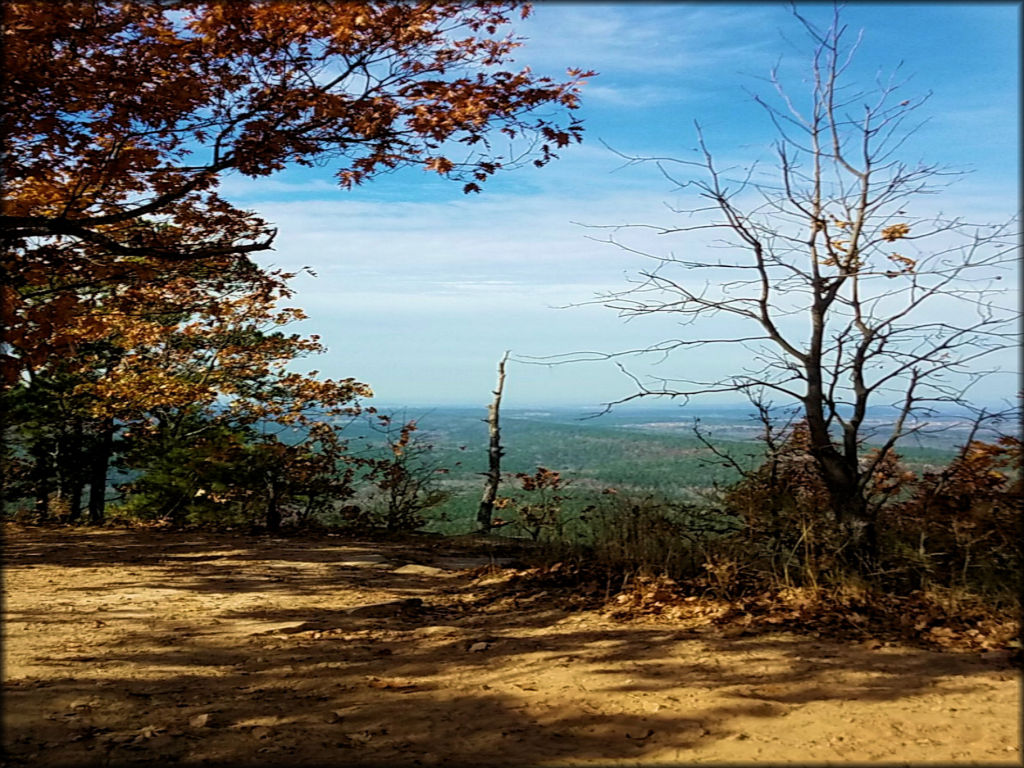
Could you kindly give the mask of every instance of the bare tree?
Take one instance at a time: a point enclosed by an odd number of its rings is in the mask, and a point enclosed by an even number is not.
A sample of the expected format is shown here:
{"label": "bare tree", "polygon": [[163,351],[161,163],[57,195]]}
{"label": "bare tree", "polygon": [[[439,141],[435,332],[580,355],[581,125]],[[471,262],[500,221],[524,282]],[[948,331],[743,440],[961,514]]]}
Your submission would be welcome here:
{"label": "bare tree", "polygon": [[[813,43],[809,96],[795,97],[783,86],[777,67],[768,79],[776,95],[770,100],[755,96],[774,124],[776,162],[769,175],[755,165],[741,172],[717,165],[698,126],[698,160],[623,156],[631,163],[652,162],[683,192],[695,192],[703,202],[689,209],[672,209],[688,220],[683,226],[663,227],[635,224],[610,227],[605,241],[654,260],[654,268],[641,272],[628,289],[596,299],[627,318],[668,312],[689,330],[689,335],[637,350],[600,356],[688,351],[707,357],[709,346],[739,344],[749,349],[751,365],[738,374],[706,381],[631,376],[638,390],[613,404],[650,396],[689,397],[706,393],[759,392],[798,405],[810,432],[812,454],[828,492],[836,522],[847,529],[865,563],[873,559],[875,510],[866,501],[871,476],[900,440],[921,429],[937,403],[966,405],[966,390],[984,374],[981,359],[1018,342],[1017,311],[996,282],[1015,265],[1019,230],[1016,218],[1002,225],[978,225],[956,218],[922,213],[925,198],[959,175],[935,165],[906,163],[897,156],[918,127],[909,122],[928,96],[915,100],[902,96],[900,82],[877,80],[869,91],[859,91],[845,81],[859,39],[848,46],[838,11],[823,31],[794,11]],[[719,258],[651,254],[619,240],[618,233],[640,227],[663,235],[690,234],[702,230],[723,233]],[[894,416],[882,432],[866,421],[869,405],[894,405]],[[701,323],[724,318],[745,323],[752,330],[735,334],[709,330]],[[678,179],[675,168],[699,168],[699,179]],[[881,449],[867,454],[861,449],[869,436]],[[596,353],[577,353],[562,359],[594,359]]]}
{"label": "bare tree", "polygon": [[477,522],[478,531],[485,534],[489,533],[492,526],[492,518],[494,506],[501,478],[501,459],[504,452],[500,442],[500,407],[505,378],[505,366],[510,354],[507,350],[498,364],[497,386],[493,392],[494,400],[488,407],[488,416],[486,420],[489,429],[488,472],[484,474],[486,478],[484,492],[478,509]]}

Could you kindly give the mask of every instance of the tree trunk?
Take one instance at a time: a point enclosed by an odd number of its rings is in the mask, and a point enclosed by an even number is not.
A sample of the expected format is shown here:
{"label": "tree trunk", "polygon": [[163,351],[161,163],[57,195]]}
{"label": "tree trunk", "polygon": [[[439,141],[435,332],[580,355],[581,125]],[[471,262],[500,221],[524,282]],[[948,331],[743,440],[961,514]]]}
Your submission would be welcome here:
{"label": "tree trunk", "polygon": [[70,433],[62,436],[58,453],[61,496],[67,500],[68,510],[67,523],[77,522],[82,512],[82,497],[85,484],[85,480],[82,465],[84,459],[83,442],[83,423],[81,417],[75,417],[72,421],[72,429]]}
{"label": "tree trunk", "polygon": [[90,466],[89,518],[92,524],[97,525],[103,522],[105,515],[106,491],[108,470],[111,457],[113,453],[113,439],[115,431],[113,419],[108,417],[103,420],[101,424],[99,439],[93,454]]}
{"label": "tree trunk", "polygon": [[49,447],[44,440],[40,440],[31,446],[30,452],[33,459],[32,478],[33,493],[35,498],[34,510],[40,522],[45,521],[49,518],[50,509],[49,498],[51,487],[52,457],[50,456]]}
{"label": "tree trunk", "polygon": [[276,481],[269,482],[269,495],[266,514],[266,527],[268,531],[276,533],[280,531],[281,523],[281,516],[279,496],[279,487]]}
{"label": "tree trunk", "polygon": [[69,488],[61,494],[66,493],[69,511],[67,519],[68,523],[74,523],[80,518],[82,511],[82,502],[85,483],[84,479],[79,472],[71,483]]}
{"label": "tree trunk", "polygon": [[844,534],[849,554],[847,560],[863,572],[869,570],[876,561],[878,553],[877,532],[874,517],[868,506],[860,481],[860,470],[847,461],[834,447],[831,451],[824,451],[815,456],[824,483],[828,491],[835,523]]}
{"label": "tree trunk", "polygon": [[507,350],[498,365],[498,376],[497,387],[494,391],[494,400],[488,408],[489,444],[488,456],[489,464],[483,495],[477,514],[477,525],[480,532],[486,534],[490,531],[492,524],[492,515],[500,480],[500,465],[503,452],[500,442],[500,427],[499,423],[500,407],[505,377],[505,365],[509,355]]}
{"label": "tree trunk", "polygon": [[833,520],[845,535],[849,545],[850,561],[862,571],[870,568],[877,555],[877,533],[860,483],[861,477],[857,456],[841,451],[833,444],[822,408],[823,391],[820,385],[820,370],[810,366],[807,371],[809,384],[804,410],[811,439],[810,452],[819,470],[821,478],[828,492]]}

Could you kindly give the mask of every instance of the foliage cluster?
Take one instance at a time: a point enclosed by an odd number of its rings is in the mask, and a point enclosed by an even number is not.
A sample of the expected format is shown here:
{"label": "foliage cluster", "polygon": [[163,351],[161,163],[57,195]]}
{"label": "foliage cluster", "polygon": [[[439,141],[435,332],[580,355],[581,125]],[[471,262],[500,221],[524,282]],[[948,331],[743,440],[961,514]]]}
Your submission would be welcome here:
{"label": "foliage cluster", "polygon": [[[608,488],[586,503],[563,492],[570,482],[558,473],[540,467],[534,475],[518,474],[519,489],[502,500],[504,522],[545,545],[540,551],[546,561],[572,562],[589,577],[625,583],[637,578],[669,578],[684,585],[681,589],[729,600],[767,590],[845,590],[852,585],[892,596],[924,592],[980,597],[994,604],[1016,604],[1021,568],[1018,542],[1021,534],[1021,440],[1005,435],[992,442],[970,439],[945,468],[911,472],[894,452],[876,464],[865,492],[877,521],[877,556],[867,568],[854,544],[863,535],[830,508],[829,496],[807,444],[809,432],[800,421],[774,437],[762,463],[722,490],[714,501],[696,504]],[[870,450],[864,461],[874,461]]]}
{"label": "foliage cluster", "polygon": [[[807,429],[800,422],[784,432],[763,463],[720,493],[718,505],[695,505],[607,489],[578,515],[573,508],[549,506],[544,509],[551,524],[543,526],[532,554],[535,567],[518,576],[517,588],[567,586],[578,599],[602,605],[611,617],[664,616],[689,625],[723,624],[732,632],[790,628],[871,642],[906,641],[959,650],[1019,649],[1021,494],[1021,440],[1006,435],[992,442],[969,440],[945,468],[917,473],[906,470],[895,456],[873,479],[868,495],[878,506],[878,557],[869,571],[854,554],[857,534],[835,515],[806,444]],[[531,513],[536,506],[534,478],[510,498],[505,510],[510,519],[517,509]],[[567,517],[586,522],[582,528],[563,525]]]}
{"label": "foliage cluster", "polygon": [[379,526],[390,532],[416,530],[426,522],[424,513],[441,505],[451,497],[451,493],[441,486],[440,479],[449,472],[449,468],[441,466],[433,444],[420,439],[414,434],[418,428],[415,419],[398,425],[391,416],[378,414],[373,428],[383,436],[384,450],[381,455],[366,455],[354,460],[366,469],[365,477],[372,487],[371,497],[364,508],[350,506],[348,520],[371,526]]}
{"label": "foliage cluster", "polygon": [[1006,434],[994,442],[969,441],[951,463],[940,471],[926,473],[909,485],[909,498],[886,509],[882,516],[883,530],[888,536],[889,566],[911,586],[925,588],[932,584],[979,589],[986,592],[1014,592],[1020,587],[1022,516],[1024,510],[1021,480],[1022,455],[1020,439]]}
{"label": "foliage cluster", "polygon": [[901,465],[899,454],[889,453],[868,478],[865,493],[876,521],[877,555],[869,568],[852,556],[856,533],[833,514],[816,465],[806,445],[807,430],[799,423],[766,462],[725,494],[726,506],[745,520],[742,549],[744,562],[788,585],[815,586],[823,582],[837,583],[853,574],[900,593],[933,587],[1006,595],[1015,592],[1020,574],[1019,542],[1021,501],[1020,440],[1006,435],[991,443],[970,439],[946,468],[917,475]]}
{"label": "foliage cluster", "polygon": [[385,459],[359,460],[348,452],[339,423],[358,416],[370,388],[352,379],[334,381],[288,372],[294,359],[321,351],[320,341],[280,330],[304,314],[279,305],[289,297],[288,275],[258,266],[249,255],[270,249],[277,233],[266,221],[220,197],[219,184],[229,174],[261,179],[290,166],[334,165],[340,187],[349,188],[401,167],[416,167],[462,183],[464,192],[477,192],[492,175],[530,162],[540,168],[582,137],[582,124],[572,116],[586,72],[570,69],[564,82],[508,66],[519,43],[506,26],[531,8],[501,2],[252,4],[192,2],[63,3],[5,2],[3,14],[3,80],[0,91],[4,202],[0,217],[0,287],[5,509],[24,509],[26,498],[39,519],[81,520],[86,489],[90,522],[104,520],[111,471],[120,471],[121,514],[170,522],[255,521],[276,530],[287,517],[306,523],[355,495],[354,481],[362,477],[388,499],[384,519],[389,528],[413,526],[418,509],[441,500],[416,479],[407,429]]}
{"label": "foliage cluster", "polygon": [[495,500],[495,508],[505,514],[511,513],[511,519],[496,518],[491,525],[499,527],[509,524],[524,532],[536,543],[544,533],[559,538],[564,537],[567,520],[563,506],[568,497],[564,494],[570,482],[562,477],[561,473],[539,466],[534,474],[516,473],[513,479],[518,480],[521,491],[518,497],[502,496]]}
{"label": "foliage cluster", "polygon": [[562,148],[581,140],[582,125],[572,117],[586,72],[571,70],[565,82],[508,67],[519,40],[506,32],[508,23],[531,9],[511,3],[212,3],[184,0],[168,3],[130,2],[62,3],[10,2],[4,4],[4,78],[0,94],[5,202],[0,218],[3,247],[0,265],[5,331],[2,359],[7,384],[54,355],[74,355],[82,340],[99,341],[109,336],[109,318],[96,291],[159,283],[182,262],[203,263],[216,272],[252,266],[248,255],[271,248],[277,231],[253,212],[237,208],[219,194],[220,180],[231,173],[261,179],[292,165],[333,165],[338,183],[346,189],[401,167],[417,167],[464,184],[465,192],[476,192],[494,174],[529,162],[542,167]]}

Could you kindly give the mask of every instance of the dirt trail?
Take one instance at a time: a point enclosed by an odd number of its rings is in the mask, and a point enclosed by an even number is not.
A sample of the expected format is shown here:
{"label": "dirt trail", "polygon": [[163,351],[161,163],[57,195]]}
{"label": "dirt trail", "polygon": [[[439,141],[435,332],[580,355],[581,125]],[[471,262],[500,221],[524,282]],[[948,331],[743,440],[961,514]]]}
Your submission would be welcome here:
{"label": "dirt trail", "polygon": [[699,762],[948,762],[1020,764],[1018,673],[996,654],[954,655],[892,646],[872,649],[790,634],[732,637],[651,623],[616,624],[596,612],[566,612],[546,595],[494,600],[485,582],[462,568],[485,562],[454,550],[341,540],[260,539],[213,534],[39,529],[10,525],[4,528],[4,765],[161,763],[453,765],[684,764]]}

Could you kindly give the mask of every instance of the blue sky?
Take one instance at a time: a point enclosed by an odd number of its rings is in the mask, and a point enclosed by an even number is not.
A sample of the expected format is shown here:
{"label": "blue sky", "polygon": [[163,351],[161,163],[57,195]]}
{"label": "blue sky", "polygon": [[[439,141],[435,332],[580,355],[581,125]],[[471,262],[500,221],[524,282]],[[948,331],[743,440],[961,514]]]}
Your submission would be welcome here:
{"label": "blue sky", "polygon": [[[626,322],[601,306],[567,307],[625,287],[628,275],[648,264],[616,248],[593,240],[605,235],[581,225],[672,224],[678,194],[652,165],[627,167],[604,144],[629,155],[692,156],[697,119],[712,149],[725,160],[770,162],[773,128],[749,94],[769,89],[763,78],[776,62],[796,90],[806,69],[806,40],[784,4],[627,3],[537,3],[532,17],[514,26],[527,40],[516,63],[558,78],[568,66],[599,71],[582,92],[586,142],[563,151],[561,158],[543,169],[526,168],[489,180],[483,195],[464,196],[460,186],[414,168],[391,174],[351,192],[336,188],[329,169],[290,170],[267,180],[226,179],[222,188],[229,200],[257,211],[280,229],[274,252],[260,257],[263,264],[291,269],[309,265],[318,276],[296,278],[294,301],[311,316],[296,329],[322,336],[329,353],[302,364],[333,377],[353,376],[372,385],[379,403],[410,406],[487,403],[502,352],[539,357],[586,350],[610,352],[643,347],[681,333],[671,317],[645,317]],[[908,97],[934,92],[919,114],[929,120],[905,149],[909,160],[921,158],[972,171],[933,203],[935,209],[993,221],[1006,220],[1019,208],[1019,4],[854,3],[842,15],[852,32],[865,31],[852,79],[869,86],[878,70],[889,72],[902,63]],[[509,364],[506,399],[508,406],[595,405],[631,394],[633,386],[611,361],[600,361],[551,367]],[[739,350],[692,350],[659,364],[632,359],[627,365],[638,375],[722,374],[744,363],[746,353]],[[1016,352],[998,361],[1011,371],[977,390],[978,400],[997,400],[1016,391]],[[700,241],[652,237],[638,245],[660,251],[704,248]],[[830,4],[799,6],[809,18],[823,20],[831,14]]]}

